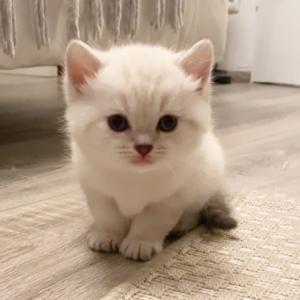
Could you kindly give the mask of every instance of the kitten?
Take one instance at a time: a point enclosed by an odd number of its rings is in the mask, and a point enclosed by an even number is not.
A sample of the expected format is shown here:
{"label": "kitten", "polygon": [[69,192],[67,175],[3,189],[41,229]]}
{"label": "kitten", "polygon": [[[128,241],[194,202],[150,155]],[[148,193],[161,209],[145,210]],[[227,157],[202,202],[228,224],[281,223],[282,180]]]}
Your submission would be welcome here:
{"label": "kitten", "polygon": [[66,118],[72,146],[73,162],[90,209],[95,221],[93,229],[88,236],[88,247],[97,251],[119,251],[125,257],[138,260],[147,260],[162,250],[164,240],[171,231],[182,232],[188,231],[197,225],[200,217],[210,226],[228,229],[235,227],[237,223],[232,218],[225,202],[219,198],[219,205],[210,205],[210,200],[222,191],[224,183],[224,160],[221,148],[213,132],[211,115],[209,79],[213,63],[213,48],[210,41],[202,40],[185,52],[177,53],[161,47],[142,45],[131,45],[113,48],[107,51],[96,50],[79,41],[71,41],[66,52],[66,73],[64,85],[67,105]]}

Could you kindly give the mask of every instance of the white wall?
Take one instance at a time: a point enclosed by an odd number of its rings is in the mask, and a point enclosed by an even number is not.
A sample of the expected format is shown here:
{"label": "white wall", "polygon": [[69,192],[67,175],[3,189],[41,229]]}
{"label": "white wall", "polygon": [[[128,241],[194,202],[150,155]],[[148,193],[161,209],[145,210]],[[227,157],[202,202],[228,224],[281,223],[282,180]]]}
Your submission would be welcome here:
{"label": "white wall", "polygon": [[257,30],[254,54],[254,58],[251,77],[252,81],[263,82],[297,85],[300,85],[300,0],[259,0],[259,10],[257,20]]}
{"label": "white wall", "polygon": [[240,9],[238,14],[233,14],[229,16],[228,33],[226,45],[226,51],[223,60],[219,65],[219,68],[222,69],[232,71],[250,71],[252,66],[254,47],[255,40],[256,20],[256,6],[257,0],[240,0]]}

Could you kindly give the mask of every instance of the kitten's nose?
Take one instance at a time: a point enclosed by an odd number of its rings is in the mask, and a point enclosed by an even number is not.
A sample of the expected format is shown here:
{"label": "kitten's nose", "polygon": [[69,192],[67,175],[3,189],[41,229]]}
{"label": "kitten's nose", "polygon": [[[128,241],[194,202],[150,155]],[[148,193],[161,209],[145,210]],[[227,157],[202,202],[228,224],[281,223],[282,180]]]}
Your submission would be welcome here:
{"label": "kitten's nose", "polygon": [[145,156],[153,149],[153,146],[150,144],[136,144],[135,147],[136,151],[142,156],[144,157]]}

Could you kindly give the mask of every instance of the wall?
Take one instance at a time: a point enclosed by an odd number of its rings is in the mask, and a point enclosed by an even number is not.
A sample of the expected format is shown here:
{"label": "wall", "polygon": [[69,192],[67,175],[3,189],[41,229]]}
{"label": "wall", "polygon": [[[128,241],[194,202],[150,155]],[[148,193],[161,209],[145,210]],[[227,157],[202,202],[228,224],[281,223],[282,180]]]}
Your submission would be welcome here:
{"label": "wall", "polygon": [[300,0],[259,0],[259,11],[257,19],[257,30],[254,54],[254,58],[251,77],[252,81],[263,82],[297,85],[300,85]]}
{"label": "wall", "polygon": [[240,9],[238,14],[232,14],[229,16],[228,33],[226,45],[226,49],[225,54],[223,60],[219,65],[219,69],[227,70],[232,71],[250,71],[252,66],[254,47],[255,40],[256,22],[256,6],[257,0],[240,0]]}

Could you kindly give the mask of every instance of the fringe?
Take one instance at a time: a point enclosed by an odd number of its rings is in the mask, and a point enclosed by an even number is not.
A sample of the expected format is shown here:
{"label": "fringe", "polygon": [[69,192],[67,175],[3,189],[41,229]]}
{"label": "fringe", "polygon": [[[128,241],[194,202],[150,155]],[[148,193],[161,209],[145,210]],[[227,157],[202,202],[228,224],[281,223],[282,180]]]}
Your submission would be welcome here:
{"label": "fringe", "polygon": [[180,28],[182,28],[184,25],[184,14],[185,0],[172,0],[173,4],[171,7],[171,18],[170,22],[171,26],[176,33]]}
{"label": "fringe", "polygon": [[123,8],[123,0],[109,0],[109,15],[108,19],[110,20],[110,29],[114,37],[114,41],[116,42],[119,40],[121,29],[122,10]]}
{"label": "fringe", "polygon": [[[88,5],[88,31],[94,40],[98,40],[101,38],[105,23],[109,24],[109,28],[113,35],[116,43],[120,37],[121,31],[121,20],[124,25],[123,30],[126,36],[133,38],[137,32],[139,27],[140,9],[140,0],[107,0],[108,6],[108,12],[106,16],[106,22],[104,16],[104,0],[85,0],[84,3]],[[12,57],[15,55],[16,39],[16,30],[15,15],[14,0],[0,0],[0,40],[2,47],[4,53]],[[153,9],[154,17],[151,23],[156,30],[160,29],[164,26],[166,22],[169,22],[172,28],[176,31],[184,26],[184,14],[185,0],[169,0],[168,5],[170,9],[170,19],[166,21],[166,6],[167,0],[154,0],[154,7]],[[47,8],[48,0],[32,0],[34,15],[34,20],[35,36],[37,48],[48,47],[50,43],[49,30],[47,19]],[[67,40],[80,38],[79,18],[80,16],[80,0],[67,0]]]}
{"label": "fringe", "polygon": [[15,19],[14,0],[1,0],[0,3],[0,38],[2,46],[3,52],[8,55],[12,57],[15,55],[16,39],[16,28]]}
{"label": "fringe", "polygon": [[74,39],[78,39],[80,38],[79,21],[79,0],[68,0],[68,7],[67,26],[67,39],[69,40]]}
{"label": "fringe", "polygon": [[50,42],[49,39],[49,35],[47,17],[47,0],[33,0],[34,10],[34,18],[35,36],[36,40],[37,48],[40,49],[43,47],[49,47]]}
{"label": "fringe", "polygon": [[154,10],[154,19],[152,23],[153,25],[156,30],[160,29],[164,26],[165,22],[166,8],[166,0],[157,0],[155,1]]}
{"label": "fringe", "polygon": [[88,10],[89,20],[91,27],[91,32],[93,40],[98,40],[101,38],[104,26],[104,19],[103,4],[103,0],[89,0],[88,6]]}
{"label": "fringe", "polygon": [[124,7],[123,18],[125,19],[124,26],[124,32],[126,36],[131,36],[129,37],[133,38],[137,32],[139,25],[139,14],[140,0],[128,0],[124,2]]}

